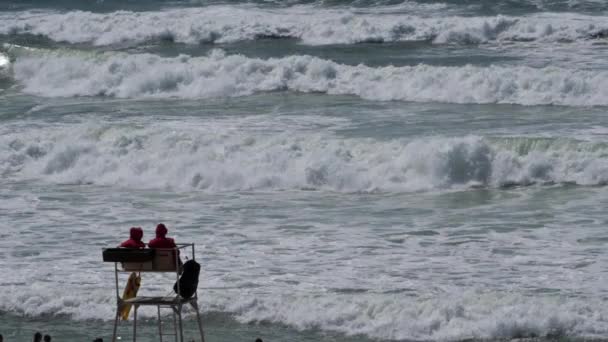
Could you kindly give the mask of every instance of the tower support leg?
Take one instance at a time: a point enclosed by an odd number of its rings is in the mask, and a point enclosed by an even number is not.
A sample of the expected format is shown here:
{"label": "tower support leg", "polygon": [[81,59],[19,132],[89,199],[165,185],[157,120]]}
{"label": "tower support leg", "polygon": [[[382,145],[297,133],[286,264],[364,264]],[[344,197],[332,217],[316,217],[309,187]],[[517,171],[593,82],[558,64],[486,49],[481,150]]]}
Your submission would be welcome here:
{"label": "tower support leg", "polygon": [[160,310],[160,305],[158,305],[157,308],[157,321],[159,333],[160,342],[163,342],[162,333],[162,322]]}
{"label": "tower support leg", "polygon": [[177,319],[177,314],[176,309],[173,305],[171,308],[172,309],[173,319],[174,338],[174,342],[178,342],[178,333],[177,328],[178,330]]}
{"label": "tower support leg", "polygon": [[204,332],[202,320],[200,315],[198,303],[197,304],[196,298],[190,302],[196,312],[197,322],[200,334],[201,340],[201,342],[205,342],[204,336]]}
{"label": "tower support leg", "polygon": [[137,316],[138,306],[136,305],[134,305],[134,312],[133,329],[133,342],[136,342],[137,330]]}
{"label": "tower support leg", "polygon": [[179,329],[179,342],[184,342],[183,335],[182,316],[182,312],[181,314],[182,309],[182,305],[180,303],[177,308],[177,312]]}
{"label": "tower support leg", "polygon": [[120,315],[120,306],[118,306],[117,309],[115,318],[114,323],[112,339],[112,342],[116,342],[117,336],[117,327],[119,323]]}

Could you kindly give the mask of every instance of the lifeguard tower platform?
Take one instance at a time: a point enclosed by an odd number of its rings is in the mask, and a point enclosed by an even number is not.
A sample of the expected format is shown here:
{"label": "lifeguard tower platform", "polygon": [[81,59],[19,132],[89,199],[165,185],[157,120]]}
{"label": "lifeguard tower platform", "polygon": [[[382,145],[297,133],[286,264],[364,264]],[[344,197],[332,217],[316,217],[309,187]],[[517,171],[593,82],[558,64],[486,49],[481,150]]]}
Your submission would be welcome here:
{"label": "lifeguard tower platform", "polygon": [[[184,298],[181,294],[179,282],[182,266],[180,259],[190,254],[190,260],[195,260],[195,244],[177,244],[177,248],[165,249],[148,249],[108,248],[103,250],[103,262],[114,262],[116,300],[117,305],[111,342],[117,342],[117,329],[121,319],[122,312],[126,307],[131,306],[133,310],[132,332],[133,342],[137,342],[137,313],[139,308],[143,306],[155,306],[157,310],[157,320],[159,338],[160,342],[173,340],[162,338],[172,336],[175,342],[185,342],[183,328],[182,310],[184,306],[190,305],[196,313],[196,317],[200,338],[194,341],[204,342],[204,332],[198,305],[198,295],[196,291],[190,298]],[[167,291],[171,290],[172,295],[166,296],[138,296],[123,299],[119,293],[120,289],[119,282],[122,274],[129,274],[134,272],[139,276],[145,273],[151,272],[171,274],[170,281],[167,281]],[[167,333],[163,327],[161,309],[171,309],[173,325],[173,329]],[[174,282],[177,282],[176,289],[177,294],[174,294],[173,287]],[[193,341],[190,337],[187,341]]]}

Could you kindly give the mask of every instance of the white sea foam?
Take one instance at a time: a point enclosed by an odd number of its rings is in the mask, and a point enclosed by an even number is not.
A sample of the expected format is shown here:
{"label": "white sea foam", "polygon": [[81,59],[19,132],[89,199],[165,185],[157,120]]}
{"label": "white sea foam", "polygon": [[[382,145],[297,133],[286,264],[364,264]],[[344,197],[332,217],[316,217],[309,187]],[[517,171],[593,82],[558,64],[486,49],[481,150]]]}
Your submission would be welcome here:
{"label": "white sea foam", "polygon": [[[604,256],[599,253],[606,235],[601,205],[606,198],[603,188],[533,188],[504,191],[465,191],[448,200],[440,190],[471,186],[490,187],[517,183],[570,181],[582,184],[603,184],[607,171],[606,143],[542,138],[425,137],[412,140],[377,140],[366,138],[345,138],[315,127],[315,117],[298,118],[299,127],[281,116],[221,117],[137,118],[106,121],[72,116],[62,122],[39,124],[30,122],[10,123],[0,128],[0,173],[6,186],[0,189],[0,213],[9,219],[0,222],[0,269],[7,270],[0,280],[0,310],[19,315],[67,315],[74,319],[112,319],[114,304],[112,264],[100,264],[99,248],[118,244],[131,224],[144,225],[147,240],[158,217],[169,217],[171,233],[179,240],[196,242],[204,266],[199,289],[204,312],[222,311],[242,322],[276,322],[300,329],[317,329],[394,340],[460,340],[469,338],[494,339],[531,336],[602,337],[608,335],[608,313],[600,298],[604,297]],[[156,284],[154,276],[145,275],[142,291],[148,294],[168,294],[173,279]],[[407,192],[431,189],[433,193],[351,196],[333,192],[365,191]],[[468,205],[458,199],[488,196],[493,197]],[[154,317],[155,311],[141,310],[142,317]],[[279,189],[298,190],[303,188],[321,191],[273,191]],[[102,185],[76,187],[65,184]],[[236,194],[233,190],[255,190]]]}
{"label": "white sea foam", "polygon": [[[316,210],[297,199],[294,211],[282,220],[270,216],[272,205],[263,210],[251,205],[252,197],[236,200],[229,195],[217,204],[215,197],[203,205],[198,198],[182,197],[177,201],[161,198],[159,205],[181,224],[170,229],[181,239],[197,243],[200,259],[204,260],[200,288],[201,306],[205,312],[223,311],[242,322],[276,322],[300,329],[318,329],[394,340],[460,340],[469,338],[492,339],[533,336],[568,337],[604,337],[608,332],[607,311],[601,300],[603,293],[602,257],[596,254],[601,242],[591,246],[575,242],[583,236],[605,236],[602,220],[584,229],[569,229],[566,218],[585,216],[570,209],[606,198],[600,190],[599,197],[577,196],[555,210],[555,222],[564,222],[563,226],[511,232],[493,232],[489,229],[474,229],[491,223],[514,226],[528,214],[537,215],[538,206],[527,210],[527,202],[520,197],[511,202],[500,200],[496,203],[506,212],[518,208],[508,222],[487,218],[483,223],[469,218],[465,226],[450,226],[445,212],[463,216],[463,209],[437,208],[439,215],[425,215],[417,220],[417,226],[372,227],[368,207],[361,211],[361,201],[354,207],[332,208],[334,224],[318,222],[328,208],[316,205]],[[76,320],[91,319],[112,320],[114,306],[113,265],[100,263],[99,248],[115,244],[126,232],[126,223],[141,220],[148,235],[151,212],[158,209],[147,195],[132,197],[130,189],[94,192],[90,187],[86,194],[56,192],[52,198],[28,199],[23,207],[11,208],[14,223],[0,222],[0,228],[6,237],[0,240],[0,266],[7,270],[0,281],[0,310],[29,316],[66,315]],[[167,294],[173,279],[167,275],[162,282],[146,273],[141,291],[146,294]],[[411,235],[400,243],[387,240],[386,233],[399,234],[431,228],[438,232],[430,235]],[[417,195],[410,198],[398,197],[393,204],[400,207],[412,205],[426,196]],[[221,219],[202,227],[191,221],[215,215]],[[306,222],[306,231],[280,227],[292,221]],[[18,196],[14,192],[1,190],[0,209],[7,202],[6,195]],[[284,214],[288,205],[279,197],[277,210]],[[79,202],[74,207],[57,205],[66,199]],[[62,230],[72,233],[58,243],[57,232]],[[228,207],[247,211],[234,215],[226,215]],[[143,317],[155,317],[155,311],[143,309],[140,313]],[[559,288],[561,292],[550,294],[534,290]],[[374,208],[391,208],[375,205],[383,196],[374,196]],[[494,253],[495,248],[510,250],[509,254]],[[446,242],[468,241],[465,247]],[[477,205],[467,215],[482,211]],[[137,211],[129,202],[137,198]]]}
{"label": "white sea foam", "polygon": [[440,295],[432,299],[418,299],[401,295],[371,295],[363,294],[318,298],[290,298],[282,297],[274,299],[258,300],[230,305],[240,314],[239,319],[245,322],[266,321],[284,323],[303,329],[317,328],[343,332],[349,334],[361,334],[377,338],[396,340],[447,340],[512,338],[517,337],[573,336],[600,337],[608,331],[608,322],[599,317],[604,310],[601,306],[584,301],[574,300],[528,298],[506,293],[500,294],[476,294],[471,292],[465,293]]}
{"label": "white sea foam", "polygon": [[340,192],[403,192],[472,187],[495,187],[551,183],[572,183],[584,185],[602,185],[608,183],[608,161],[603,143],[580,142],[565,140],[524,138],[495,140],[472,136],[457,138],[432,138],[412,140],[377,141],[366,139],[342,139],[328,135],[288,132],[262,135],[254,132],[247,133],[213,124],[204,127],[166,131],[166,127],[122,128],[83,124],[41,132],[17,133],[6,132],[1,138],[0,174],[17,179],[39,179],[54,183],[110,185],[131,188],[168,188],[178,190],[201,190],[212,192],[243,190],[316,189]]}
{"label": "white sea foam", "polygon": [[164,58],[148,54],[125,55],[105,54],[94,55],[55,53],[51,52],[18,58],[13,67],[15,77],[23,86],[24,91],[31,94],[54,97],[89,96],[110,96],[124,98],[157,97],[197,98],[244,96],[262,92],[283,91],[324,93],[334,95],[354,95],[371,100],[395,100],[427,102],[474,103],[503,103],[529,105],[550,104],[574,106],[608,105],[608,71],[571,70],[553,67],[539,68],[508,66],[479,67],[475,66],[443,67],[423,65],[398,67],[376,67],[344,65],[311,56],[294,56],[265,60],[236,55],[226,55],[218,49],[205,57],[191,57],[184,55],[173,58]]}
{"label": "white sea foam", "polygon": [[[318,329],[391,340],[422,340],[503,339],[527,337],[564,337],[571,336],[593,338],[600,338],[608,334],[608,321],[604,318],[608,313],[600,302],[573,298],[533,298],[512,293],[488,293],[469,291],[431,295],[419,290],[416,297],[399,294],[371,294],[367,293],[347,294],[318,293],[313,295],[292,289],[289,294],[275,288],[275,294],[265,294],[253,291],[207,290],[203,288],[201,304],[203,312],[220,311],[232,314],[241,322],[268,322],[284,324],[301,330]],[[87,294],[71,295],[55,284],[38,283],[32,286],[10,286],[0,296],[0,309],[31,316],[52,315],[67,315],[76,320],[93,319],[112,320],[114,304],[111,290],[79,284],[79,291]],[[86,273],[92,279],[107,284],[112,278],[108,272],[105,278],[93,273]],[[138,312],[141,317],[155,317],[156,311],[143,309]],[[66,280],[64,286],[75,286]],[[147,287],[151,282],[149,278],[145,278]],[[75,283],[85,280],[74,278]]]}
{"label": "white sea foam", "polygon": [[2,53],[0,53],[0,72],[7,69],[10,65],[10,60],[8,56]]}
{"label": "white sea foam", "polygon": [[383,13],[378,10],[321,9],[317,7],[298,6],[285,9],[263,9],[252,7],[226,6],[212,6],[198,9],[174,9],[157,12],[134,12],[122,11],[104,14],[76,11],[66,13],[42,12],[21,12],[0,14],[0,34],[22,34],[26,33],[44,36],[56,41],[100,45],[125,44],[129,45],[156,40],[169,40],[188,44],[209,43],[225,43],[269,37],[294,38],[311,45],[330,44],[350,44],[364,42],[429,41],[441,44],[450,43],[474,44],[492,42],[539,41],[554,43],[589,38],[599,33],[608,31],[607,17],[570,14],[538,14],[520,17],[501,16],[481,17],[447,16],[433,16],[406,14]]}
{"label": "white sea foam", "polygon": [[0,81],[9,80],[10,80],[11,76],[11,65],[10,61],[9,56],[0,52]]}

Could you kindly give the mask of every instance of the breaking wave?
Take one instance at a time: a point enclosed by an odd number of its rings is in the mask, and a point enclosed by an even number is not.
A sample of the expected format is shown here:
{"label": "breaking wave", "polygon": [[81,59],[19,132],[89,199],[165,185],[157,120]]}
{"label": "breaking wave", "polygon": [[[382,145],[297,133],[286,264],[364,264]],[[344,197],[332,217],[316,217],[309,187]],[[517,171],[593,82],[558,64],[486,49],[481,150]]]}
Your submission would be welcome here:
{"label": "breaking wave", "polygon": [[284,7],[308,4],[323,7],[349,7],[366,8],[384,6],[405,5],[409,7],[444,6],[448,5],[465,6],[470,10],[474,10],[482,12],[497,13],[531,11],[580,11],[594,13],[608,10],[605,2],[601,0],[508,0],[490,1],[468,0],[131,0],[127,2],[119,0],[99,0],[93,1],[71,0],[4,0],[0,5],[0,10],[9,10],[33,8],[79,9],[97,11],[105,11],[129,8],[136,10],[147,9],[161,9],[168,6],[180,7],[203,6],[214,4],[254,4],[260,6],[271,6]]}
{"label": "breaking wave", "polygon": [[[375,294],[361,293],[354,295],[309,295],[292,291],[291,295],[283,294],[270,296],[256,293],[232,293],[228,290],[221,291],[206,291],[202,305],[203,310],[229,313],[240,322],[268,322],[284,324],[300,330],[315,329],[340,332],[349,335],[364,335],[378,339],[421,341],[435,340],[448,341],[469,339],[554,338],[578,337],[600,338],[608,334],[608,323],[604,317],[608,314],[600,303],[581,299],[531,298],[511,293],[491,294],[468,291],[428,298],[419,298],[395,294]],[[92,288],[86,291],[87,295],[71,295],[46,285],[37,285],[35,295],[15,288],[9,297],[5,291],[0,308],[29,316],[52,315],[67,315],[77,320],[90,319],[111,320],[114,306],[107,290]],[[141,316],[154,317],[155,312],[144,309],[138,312]],[[108,274],[105,279],[97,275],[93,275],[101,284],[112,277]]]}
{"label": "breaking wave", "polygon": [[474,339],[484,340],[492,339],[531,338],[541,337],[556,338],[570,336],[597,337],[606,332],[607,325],[604,319],[595,319],[603,309],[582,301],[568,301],[557,299],[532,299],[510,294],[478,294],[466,293],[447,295],[432,299],[416,299],[404,296],[370,295],[363,294],[333,298],[282,298],[252,301],[232,305],[240,315],[236,317],[244,322],[255,322],[266,321],[284,323],[303,329],[319,328],[323,330],[337,331],[352,335],[360,334],[388,340],[443,341]]}
{"label": "breaking wave", "polygon": [[0,14],[0,34],[9,35],[28,34],[41,35],[55,41],[99,45],[133,45],[153,41],[169,41],[189,44],[210,43],[226,43],[263,38],[291,38],[312,45],[373,42],[427,41],[439,44],[476,44],[492,42],[507,42],[538,41],[552,43],[602,37],[608,32],[608,21],[606,17],[563,13],[537,14],[519,17],[509,16],[490,16],[484,17],[415,15],[416,11],[404,10],[400,15],[389,9],[384,13],[378,9],[359,11],[355,9],[321,9],[316,7],[298,6],[286,9],[264,9],[252,7],[226,6],[212,6],[203,8],[173,9],[156,12],[139,12],[121,11],[109,13],[98,13],[75,11],[65,13],[47,12],[12,12]]}
{"label": "breaking wave", "polygon": [[569,183],[584,185],[602,185],[608,183],[608,148],[607,144],[555,139],[526,138],[494,139],[473,136],[456,138],[433,138],[381,142],[368,139],[345,139],[317,134],[295,134],[289,133],[261,136],[210,126],[199,130],[167,131],[161,127],[135,129],[82,124],[45,132],[14,133],[8,132],[1,137],[0,174],[20,180],[37,179],[55,183],[108,185],[132,188],[168,188],[178,190],[201,190],[211,192],[251,190],[312,189],[340,192],[387,192],[392,193],[478,187],[501,187],[519,185]]}
{"label": "breaking wave", "polygon": [[464,103],[499,103],[529,105],[608,106],[608,71],[571,70],[553,67],[540,68],[500,66],[480,67],[475,66],[443,67],[424,65],[397,67],[369,67],[364,65],[350,66],[310,56],[291,56],[283,58],[264,59],[250,58],[240,55],[227,55],[216,49],[209,56],[201,57],[179,56],[171,59],[148,54],[125,55],[119,54],[70,54],[49,52],[18,58],[13,67],[15,77],[27,93],[50,97],[95,96],[107,96],[125,98],[161,97],[192,98],[233,97],[265,92],[286,91],[335,95],[354,95],[368,100]]}

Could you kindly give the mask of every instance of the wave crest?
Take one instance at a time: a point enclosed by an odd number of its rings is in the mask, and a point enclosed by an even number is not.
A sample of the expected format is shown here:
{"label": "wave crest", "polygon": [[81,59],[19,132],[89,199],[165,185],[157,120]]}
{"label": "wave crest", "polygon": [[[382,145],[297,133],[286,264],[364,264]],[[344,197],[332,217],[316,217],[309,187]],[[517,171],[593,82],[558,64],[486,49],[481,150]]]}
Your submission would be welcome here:
{"label": "wave crest", "polygon": [[[249,291],[238,293],[210,290],[200,307],[210,310],[228,313],[242,323],[265,322],[284,324],[300,330],[315,329],[338,332],[348,335],[363,335],[379,339],[425,341],[432,340],[447,341],[471,339],[487,340],[494,339],[531,338],[547,338],[551,339],[567,337],[602,338],[608,331],[603,307],[589,300],[552,298],[529,298],[524,295],[513,293],[489,293],[466,291],[435,296],[428,298],[386,294],[360,293],[353,295],[328,294],[312,295],[292,290],[290,294],[282,293],[269,296]],[[32,316],[57,315],[67,315],[76,320],[96,319],[109,320],[112,316],[113,303],[107,299],[107,292],[96,288],[88,288],[86,296],[67,295],[47,286],[38,286],[36,295],[17,292],[10,296],[4,296],[0,309]],[[139,314],[143,317],[155,318],[155,311],[144,308]]]}
{"label": "wave crest", "polygon": [[126,55],[119,54],[69,55],[51,52],[20,57],[14,64],[14,75],[27,93],[52,97],[93,96],[109,96],[123,98],[159,97],[202,98],[244,96],[262,92],[287,91],[336,95],[354,95],[368,100],[463,103],[500,103],[530,105],[546,104],[576,106],[608,105],[608,73],[604,71],[571,70],[553,67],[540,68],[500,66],[478,67],[474,66],[446,67],[424,65],[397,67],[369,67],[364,65],[350,66],[310,56],[295,56],[267,59],[250,58],[240,55],[226,55],[219,49],[204,57],[192,57],[184,55],[173,58],[165,58],[148,54]]}
{"label": "wave crest", "polygon": [[404,192],[481,187],[501,187],[517,185],[571,183],[585,185],[602,185],[608,183],[608,148],[605,144],[556,139],[521,138],[493,139],[473,136],[457,138],[428,138],[409,141],[397,140],[382,142],[365,139],[342,139],[320,135],[284,134],[265,136],[238,134],[230,130],[217,132],[218,128],[168,133],[159,128],[145,128],[139,129],[77,126],[39,134],[45,138],[36,141],[8,133],[2,137],[5,146],[0,155],[1,174],[19,179],[35,178],[58,183],[81,183],[139,188],[170,188],[178,190],[200,190],[214,192],[249,190],[314,189],[341,192]]}
{"label": "wave crest", "polygon": [[566,14],[541,14],[517,17],[511,16],[497,16],[479,17],[415,15],[409,10],[402,14],[386,13],[348,9],[336,10],[302,6],[274,10],[251,7],[227,6],[213,6],[197,9],[175,9],[156,12],[137,12],[121,11],[103,14],[79,11],[64,13],[46,13],[24,12],[0,14],[0,34],[31,34],[44,36],[52,40],[73,43],[86,43],[100,46],[109,45],[135,45],[151,41],[171,41],[188,44],[211,43],[228,43],[269,37],[297,39],[308,45],[337,44],[351,44],[367,42],[431,41],[438,44],[475,44],[493,42],[539,41],[554,43],[593,38],[608,30],[606,17]]}

